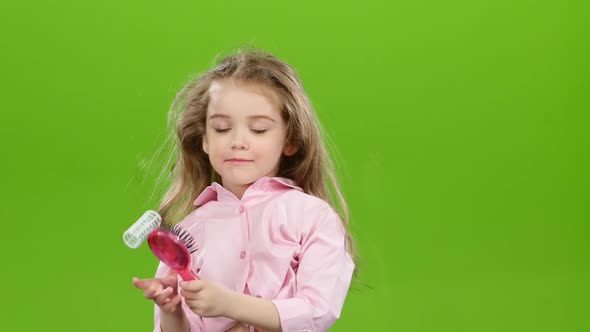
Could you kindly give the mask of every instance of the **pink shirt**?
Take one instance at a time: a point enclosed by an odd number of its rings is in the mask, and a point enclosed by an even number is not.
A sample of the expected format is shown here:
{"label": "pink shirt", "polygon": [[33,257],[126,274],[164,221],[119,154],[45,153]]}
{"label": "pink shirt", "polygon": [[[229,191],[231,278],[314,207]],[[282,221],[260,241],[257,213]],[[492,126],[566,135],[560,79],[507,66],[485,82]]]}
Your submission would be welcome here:
{"label": "pink shirt", "polygon": [[[278,311],[283,331],[326,331],[339,317],[351,280],[354,264],[345,247],[345,233],[339,217],[327,203],[316,197],[306,194],[289,179],[263,177],[250,186],[240,200],[232,193],[216,183],[206,188],[193,203],[199,207],[181,221],[181,226],[192,234],[199,250],[193,254],[192,270],[201,278],[217,281],[234,291],[272,300]],[[183,308],[191,324],[191,331],[226,331],[236,322],[226,318],[202,318],[193,313],[183,301]],[[155,331],[160,331],[159,308],[156,304],[155,311]],[[170,270],[161,263],[155,276],[163,276]]]}

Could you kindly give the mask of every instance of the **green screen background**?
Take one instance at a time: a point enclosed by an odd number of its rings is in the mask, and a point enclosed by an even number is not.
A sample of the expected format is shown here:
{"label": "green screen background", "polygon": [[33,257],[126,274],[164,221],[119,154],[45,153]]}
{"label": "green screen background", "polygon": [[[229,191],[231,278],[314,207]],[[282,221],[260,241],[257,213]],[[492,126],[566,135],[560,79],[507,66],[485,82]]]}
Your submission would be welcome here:
{"label": "green screen background", "polygon": [[147,165],[166,135],[166,112],[175,94],[190,77],[207,69],[216,55],[246,45],[265,48],[296,67],[329,136],[343,188],[352,212],[352,228],[360,250],[359,278],[352,286],[341,317],[333,331],[590,331],[589,207],[589,87],[588,6],[582,1],[374,1],[350,2],[292,1],[42,1],[7,1],[0,4],[1,166],[2,273],[3,296],[0,313],[4,331],[149,331],[152,326],[152,305],[131,285],[131,276],[150,277],[158,263],[145,245],[135,251],[122,244],[122,233],[147,209],[155,207],[160,192],[154,187],[159,164]]}

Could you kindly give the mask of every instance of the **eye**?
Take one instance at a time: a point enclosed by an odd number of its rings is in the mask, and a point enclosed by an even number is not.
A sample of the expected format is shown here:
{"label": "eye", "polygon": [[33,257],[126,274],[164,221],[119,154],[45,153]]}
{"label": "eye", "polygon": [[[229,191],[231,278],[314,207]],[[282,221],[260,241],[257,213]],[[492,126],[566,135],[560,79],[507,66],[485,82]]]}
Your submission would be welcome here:
{"label": "eye", "polygon": [[263,134],[268,130],[266,129],[258,130],[254,129],[251,129],[251,131],[255,134],[259,135]]}
{"label": "eye", "polygon": [[215,132],[220,133],[225,133],[229,131],[231,129],[229,128],[214,128]]}

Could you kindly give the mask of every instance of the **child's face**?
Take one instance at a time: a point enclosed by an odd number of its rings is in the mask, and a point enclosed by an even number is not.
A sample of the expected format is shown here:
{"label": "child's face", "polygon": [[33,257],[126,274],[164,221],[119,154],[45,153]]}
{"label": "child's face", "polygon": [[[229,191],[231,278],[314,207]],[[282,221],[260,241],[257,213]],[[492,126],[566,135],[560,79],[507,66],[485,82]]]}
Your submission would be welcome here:
{"label": "child's face", "polygon": [[292,147],[285,147],[286,131],[286,125],[281,115],[279,98],[273,91],[260,85],[230,80],[213,82],[210,91],[211,100],[207,111],[206,128],[206,134],[203,140],[203,149],[209,156],[210,162],[215,170],[222,178],[223,186],[234,193],[239,199],[250,184],[265,176],[276,177],[282,153],[289,155],[295,152]]}

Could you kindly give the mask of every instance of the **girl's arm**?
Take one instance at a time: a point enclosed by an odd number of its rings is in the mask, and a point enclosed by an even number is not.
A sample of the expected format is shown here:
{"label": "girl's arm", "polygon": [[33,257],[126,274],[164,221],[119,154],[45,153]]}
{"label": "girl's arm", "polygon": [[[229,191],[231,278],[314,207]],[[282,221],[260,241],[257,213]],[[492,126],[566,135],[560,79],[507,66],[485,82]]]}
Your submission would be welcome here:
{"label": "girl's arm", "polygon": [[228,307],[228,318],[254,326],[268,332],[280,332],[281,328],[279,316],[276,308],[272,301],[254,297],[247,295],[238,293],[234,293],[235,297],[229,309]]}
{"label": "girl's arm", "polygon": [[161,311],[160,316],[160,327],[162,332],[189,332],[189,324],[184,312],[180,306],[177,311],[171,312]]}
{"label": "girl's arm", "polygon": [[294,298],[269,300],[262,299],[239,293],[234,293],[233,298],[227,312],[229,318],[252,325],[268,331],[296,330],[317,331],[327,331],[339,317],[350,283],[354,268],[354,264],[346,249],[344,230],[338,215],[330,209],[323,214],[317,215],[318,219],[305,235],[302,244],[302,249],[297,274],[297,289]]}
{"label": "girl's arm", "polygon": [[202,279],[200,280],[184,281],[179,284],[181,288],[180,293],[184,298],[186,304],[193,313],[201,317],[224,317],[229,318],[235,321],[255,326],[266,331],[281,331],[281,326],[278,312],[274,305],[271,301],[253,297],[233,291],[219,283]]}
{"label": "girl's arm", "polygon": [[[178,281],[176,274],[174,272],[174,277],[166,282],[166,289],[160,292],[159,298],[154,298],[154,332],[199,332],[204,330],[200,317],[191,312],[189,308],[182,303],[180,296],[177,289]],[[163,280],[173,273],[165,264],[160,263],[157,270],[155,280]],[[167,297],[169,297],[173,300],[165,303],[157,304]],[[171,288],[176,295],[173,298]]]}
{"label": "girl's arm", "polygon": [[172,332],[189,332],[189,326],[188,321],[183,311],[181,302],[181,298],[177,293],[177,275],[174,273],[170,273],[159,278],[143,279],[133,278],[133,282],[136,288],[143,290],[145,299],[153,300],[156,309],[156,322],[155,331]]}
{"label": "girl's arm", "polygon": [[327,331],[339,317],[350,285],[354,269],[354,263],[346,248],[345,231],[337,214],[331,208],[318,211],[313,219],[310,212],[308,214],[313,222],[306,227],[302,235],[300,259],[296,274],[296,288],[294,296],[290,298],[272,300],[279,315],[281,328],[286,331]]}

